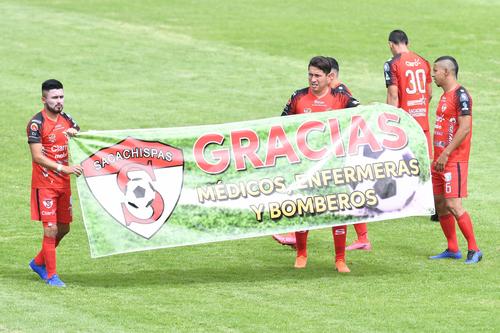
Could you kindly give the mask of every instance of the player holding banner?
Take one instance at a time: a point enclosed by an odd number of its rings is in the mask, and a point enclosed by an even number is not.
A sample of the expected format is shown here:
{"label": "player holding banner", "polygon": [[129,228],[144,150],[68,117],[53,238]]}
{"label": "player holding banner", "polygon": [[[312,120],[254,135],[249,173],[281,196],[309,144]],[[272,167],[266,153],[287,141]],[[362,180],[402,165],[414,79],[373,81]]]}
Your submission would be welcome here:
{"label": "player holding banner", "polygon": [[48,80],[42,83],[42,101],[45,107],[29,121],[27,128],[28,141],[32,157],[31,218],[42,222],[44,235],[41,250],[29,264],[32,270],[38,274],[49,285],[59,287],[66,286],[60,279],[56,271],[56,248],[65,235],[69,232],[72,219],[71,192],[69,175],[74,174],[78,176],[84,171],[80,165],[68,166],[68,137],[76,135],[79,130],[78,126],[71,117],[63,112],[64,104],[64,94],[63,85],[58,80]]}
{"label": "player holding banner", "polygon": [[465,264],[471,264],[478,263],[482,258],[482,253],[477,246],[471,219],[467,211],[462,207],[462,198],[467,197],[467,187],[468,165],[471,145],[472,127],[472,99],[466,89],[457,82],[457,78],[459,67],[457,62],[453,57],[443,56],[436,60],[433,67],[433,75],[436,85],[442,88],[443,92],[437,108],[434,135],[434,159],[431,171],[435,203],[438,212],[440,224],[448,242],[448,248],[443,252],[429,259],[459,259],[463,256],[459,250],[455,229],[455,219],[468,244],[468,252]]}
{"label": "player holding banner", "polygon": [[[288,102],[283,111],[282,116],[287,116],[291,115],[315,112],[320,112],[355,107],[360,103],[354,98],[344,89],[332,89],[330,85],[332,81],[332,64],[327,57],[318,56],[311,59],[308,67],[309,87],[295,91]],[[350,271],[345,262],[346,225],[341,226],[336,226],[332,228],[335,252],[335,264],[336,268],[339,272],[346,273]],[[295,268],[305,268],[307,263],[307,245],[308,231],[295,232],[297,250],[295,264]]]}
{"label": "player holding banner", "polygon": [[[347,92],[350,95],[352,95],[351,91],[347,87],[346,85],[342,83],[339,79],[339,66],[338,62],[335,58],[331,57],[326,57],[330,63],[331,67],[330,76],[331,78],[330,87],[337,93]],[[296,248],[296,243],[295,232],[290,233],[281,235],[282,234],[276,234],[272,236],[277,242],[283,245],[287,245]],[[366,229],[366,225],[364,228]]]}

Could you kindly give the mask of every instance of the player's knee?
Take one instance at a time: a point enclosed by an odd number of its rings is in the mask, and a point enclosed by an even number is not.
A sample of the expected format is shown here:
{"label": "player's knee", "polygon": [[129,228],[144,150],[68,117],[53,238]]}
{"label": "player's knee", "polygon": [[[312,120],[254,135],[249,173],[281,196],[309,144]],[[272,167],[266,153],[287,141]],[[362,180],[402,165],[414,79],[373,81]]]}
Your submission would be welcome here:
{"label": "player's knee", "polygon": [[58,230],[57,225],[53,225],[45,227],[44,228],[44,236],[47,237],[52,238],[56,238],[57,234],[58,234]]}
{"label": "player's knee", "polygon": [[463,208],[459,205],[454,202],[446,202],[446,209],[450,212],[457,218],[463,213]]}

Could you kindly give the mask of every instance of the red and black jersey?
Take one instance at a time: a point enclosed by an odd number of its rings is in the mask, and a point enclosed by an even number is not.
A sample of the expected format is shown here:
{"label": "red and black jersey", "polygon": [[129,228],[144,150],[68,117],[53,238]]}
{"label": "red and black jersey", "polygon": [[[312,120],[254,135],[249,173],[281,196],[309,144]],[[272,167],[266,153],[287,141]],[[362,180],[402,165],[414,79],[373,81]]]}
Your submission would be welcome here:
{"label": "red and black jersey", "polygon": [[[436,113],[436,120],[434,134],[434,160],[436,160],[453,139],[458,129],[458,120],[460,116],[472,116],[472,98],[464,87],[458,85],[458,87],[442,95],[439,102]],[[472,118],[471,120],[471,130],[467,136],[462,142],[448,157],[448,162],[468,162],[469,159],[472,133]]]}
{"label": "red and black jersey", "polygon": [[322,112],[359,106],[359,102],[347,92],[347,89],[337,87],[334,89],[330,89],[324,96],[318,97],[313,94],[310,90],[310,88],[305,88],[295,91],[286,105],[282,113],[282,116],[315,112]]}
{"label": "red and black jersey", "polygon": [[420,125],[424,131],[429,131],[429,125],[428,113],[429,103],[429,92],[426,86],[432,82],[430,64],[423,58],[417,54],[412,52],[397,54],[384,64],[384,72],[386,87],[394,85],[398,88],[399,107],[408,112]]}
{"label": "red and black jersey", "polygon": [[[56,121],[49,119],[44,109],[33,117],[28,123],[27,128],[28,144],[41,143],[43,153],[46,157],[63,165],[68,165],[68,138],[64,132],[71,127],[79,130],[78,125],[70,116],[63,112],[59,114]],[[49,170],[34,162],[32,164],[32,188],[70,188],[70,180],[69,176],[54,170]]]}
{"label": "red and black jersey", "polygon": [[351,91],[342,83],[338,83],[336,86],[332,87],[333,90],[339,92],[345,91],[346,92],[350,95],[352,95]]}

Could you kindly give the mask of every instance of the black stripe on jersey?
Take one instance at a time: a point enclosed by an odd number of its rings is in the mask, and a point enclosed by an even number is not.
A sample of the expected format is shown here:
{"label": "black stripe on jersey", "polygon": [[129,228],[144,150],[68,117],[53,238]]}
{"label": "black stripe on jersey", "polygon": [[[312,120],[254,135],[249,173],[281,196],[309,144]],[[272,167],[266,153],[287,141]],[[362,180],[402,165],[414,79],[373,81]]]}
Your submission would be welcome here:
{"label": "black stripe on jersey", "polygon": [[28,139],[28,143],[41,143],[42,135],[42,130],[44,119],[41,111],[40,113],[35,114],[28,123],[26,130],[27,132]]}
{"label": "black stripe on jersey", "polygon": [[347,87],[342,83],[340,84],[333,89],[332,90],[333,93],[339,93],[343,91],[347,92],[349,91]]}
{"label": "black stripe on jersey", "polygon": [[360,104],[360,102],[350,94],[349,94],[345,88],[345,85],[343,89],[337,89],[342,86],[344,85],[342,84],[340,85],[334,89],[331,89],[331,93],[332,95],[336,95],[340,94],[341,95],[345,95],[348,99],[348,101],[346,105],[346,108],[350,108],[359,106]]}
{"label": "black stripe on jersey", "polygon": [[384,75],[386,86],[387,87],[394,84],[392,80],[391,73],[391,69],[393,65],[401,56],[401,54],[397,54],[394,56],[386,62],[385,61],[384,68]]}
{"label": "black stripe on jersey", "polygon": [[76,129],[78,132],[80,129],[80,128],[73,118],[68,114],[63,112],[61,112],[61,116],[67,120],[72,124],[72,128]]}
{"label": "black stripe on jersey", "polygon": [[461,116],[471,115],[472,107],[472,101],[471,97],[467,91],[463,86],[461,86],[455,91],[456,97],[456,101],[460,115]]}
{"label": "black stripe on jersey", "polygon": [[310,88],[306,87],[295,91],[291,96],[289,100],[285,106],[281,114],[281,116],[287,116],[293,114],[294,114],[295,110],[294,111],[294,106],[299,98],[304,95],[308,93],[309,89]]}
{"label": "black stripe on jersey", "polygon": [[458,182],[458,198],[461,198],[461,171],[460,164],[461,163],[457,162],[457,166]]}
{"label": "black stripe on jersey", "polygon": [[39,190],[37,187],[36,192],[36,202],[38,214],[38,217],[41,221],[41,213],[39,197]]}

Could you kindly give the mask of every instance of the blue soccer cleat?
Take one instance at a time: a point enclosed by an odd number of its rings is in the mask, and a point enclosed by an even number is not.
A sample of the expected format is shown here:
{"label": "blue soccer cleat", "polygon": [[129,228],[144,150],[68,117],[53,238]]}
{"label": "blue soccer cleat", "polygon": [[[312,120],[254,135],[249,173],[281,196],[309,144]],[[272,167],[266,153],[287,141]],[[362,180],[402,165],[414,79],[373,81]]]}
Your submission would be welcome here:
{"label": "blue soccer cleat", "polygon": [[469,250],[467,255],[467,259],[465,260],[465,264],[474,264],[479,262],[482,258],[482,253],[480,250],[476,251],[472,250]]}
{"label": "blue soccer cleat", "polygon": [[39,275],[39,276],[42,280],[46,280],[47,278],[47,273],[45,265],[36,265],[33,258],[33,260],[30,261],[29,265],[32,270]]}
{"label": "blue soccer cleat", "polygon": [[449,251],[447,248],[446,250],[439,254],[434,256],[430,256],[429,259],[461,259],[462,257],[462,255],[460,251],[455,252]]}
{"label": "blue soccer cleat", "polygon": [[55,274],[49,279],[47,279],[46,283],[51,286],[58,287],[66,287],[65,283],[61,280],[60,279],[57,274]]}

